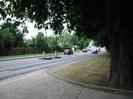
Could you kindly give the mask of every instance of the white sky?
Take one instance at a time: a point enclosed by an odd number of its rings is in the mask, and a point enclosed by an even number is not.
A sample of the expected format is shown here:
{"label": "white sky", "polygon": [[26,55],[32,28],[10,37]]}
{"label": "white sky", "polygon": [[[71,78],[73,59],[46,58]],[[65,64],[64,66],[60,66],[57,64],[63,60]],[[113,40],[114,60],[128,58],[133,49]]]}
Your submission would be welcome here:
{"label": "white sky", "polygon": [[29,32],[27,32],[29,33],[25,35],[24,38],[28,39],[32,39],[31,38],[36,36],[38,32],[43,32],[44,34],[44,36],[49,36],[53,35],[54,31],[50,29],[49,29],[46,31],[45,29],[41,29],[39,30],[36,28],[34,28],[34,24],[32,23],[26,22],[26,26],[27,26]]}
{"label": "white sky", "polygon": [[[44,34],[44,36],[50,36],[54,34],[54,31],[50,29],[49,29],[46,31],[45,29],[41,29],[39,30],[36,28],[34,28],[34,23],[31,23],[27,21],[25,23],[27,27],[29,32],[23,37],[26,39],[31,39],[31,38],[36,36],[38,33],[39,32],[43,32]],[[0,20],[0,24],[4,23],[4,20]],[[19,28],[21,29],[21,25]]]}

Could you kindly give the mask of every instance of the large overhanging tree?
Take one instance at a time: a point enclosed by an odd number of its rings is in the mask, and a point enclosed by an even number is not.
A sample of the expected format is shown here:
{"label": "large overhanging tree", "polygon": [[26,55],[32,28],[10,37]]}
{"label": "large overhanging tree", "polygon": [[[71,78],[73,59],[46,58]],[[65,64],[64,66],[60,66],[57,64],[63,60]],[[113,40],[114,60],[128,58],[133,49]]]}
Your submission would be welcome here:
{"label": "large overhanging tree", "polygon": [[75,30],[77,35],[92,38],[98,41],[103,45],[106,46],[110,53],[111,57],[110,72],[109,77],[110,83],[115,85],[118,86],[124,87],[128,87],[133,85],[133,49],[132,44],[133,46],[133,39],[132,41],[133,36],[132,21],[133,17],[132,12],[132,2],[128,0],[85,0],[87,1],[81,0],[3,0],[0,5],[5,5],[4,7],[0,8],[1,14],[4,18],[7,14],[9,14],[23,20],[28,18],[35,21],[38,28],[42,27],[47,29],[49,27],[55,30],[55,33],[60,33],[60,32],[63,28],[63,23],[67,23],[69,30]]}

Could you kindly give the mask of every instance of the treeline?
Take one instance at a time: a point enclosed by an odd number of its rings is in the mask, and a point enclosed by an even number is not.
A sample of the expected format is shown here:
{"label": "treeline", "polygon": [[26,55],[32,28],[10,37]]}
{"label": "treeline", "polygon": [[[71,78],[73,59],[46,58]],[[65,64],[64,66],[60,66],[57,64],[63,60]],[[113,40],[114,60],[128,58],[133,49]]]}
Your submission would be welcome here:
{"label": "treeline", "polygon": [[7,21],[8,22],[3,23],[0,27],[0,56],[7,55],[25,54],[40,53],[43,51],[50,53],[51,52],[57,51],[61,52],[62,51],[66,48],[82,49],[88,46],[89,42],[89,40],[88,39],[83,37],[79,37],[75,35],[71,35],[71,34],[64,32],[66,33],[61,33],[61,35],[55,35],[47,37],[46,38],[42,32],[38,32],[37,36],[31,39],[24,39],[24,37],[28,31],[26,27],[22,27],[22,29],[18,29],[18,25],[20,25],[16,22],[12,23]]}
{"label": "treeline", "polygon": [[19,47],[23,47],[24,46],[24,42],[23,38],[26,32],[27,32],[27,28],[25,27],[24,26],[22,30],[21,30],[16,27],[18,27],[18,23],[16,22],[12,23],[7,21],[8,22],[3,23],[0,27],[0,48],[5,48],[11,50],[9,49],[16,47],[14,48]]}
{"label": "treeline", "polygon": [[82,38],[75,35],[70,35],[72,34],[67,33],[60,35],[55,35],[47,37],[46,38],[42,32],[39,32],[36,37],[28,40],[25,40],[25,47],[28,48],[36,48],[40,51],[50,52],[59,51],[59,52],[64,50],[66,48],[74,48],[76,50],[80,49],[80,50],[88,46],[89,42],[89,39],[83,38],[82,36]]}

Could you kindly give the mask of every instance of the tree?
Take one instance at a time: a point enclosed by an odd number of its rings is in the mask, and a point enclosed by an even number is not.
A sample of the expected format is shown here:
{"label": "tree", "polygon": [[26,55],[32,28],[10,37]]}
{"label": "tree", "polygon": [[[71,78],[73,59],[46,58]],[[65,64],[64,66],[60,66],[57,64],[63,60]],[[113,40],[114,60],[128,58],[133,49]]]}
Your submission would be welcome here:
{"label": "tree", "polygon": [[[9,14],[11,14],[17,17],[23,18],[28,17],[32,20],[34,20],[38,23],[38,27],[49,25],[57,32],[54,33],[59,33],[63,28],[63,23],[67,21],[67,25],[70,30],[72,29],[75,30],[77,35],[81,36],[85,35],[87,37],[97,40],[97,37],[103,37],[103,39],[108,39],[108,42],[105,42],[106,40],[99,41],[107,47],[108,47],[110,52],[111,58],[110,72],[110,76],[109,79],[112,84],[123,87],[129,87],[131,84],[133,87],[133,71],[132,73],[133,67],[133,49],[132,44],[133,46],[133,39],[132,41],[133,35],[132,22],[133,18],[132,11],[132,2],[128,0],[91,0],[87,1],[79,0],[27,0],[5,0],[3,1],[8,1],[10,6],[5,6],[9,9]],[[48,18],[49,22],[49,23],[45,24],[45,22]],[[105,34],[104,38],[102,35],[103,31]]]}
{"label": "tree", "polygon": [[[133,85],[133,75],[132,70],[133,70],[132,66],[133,64],[132,59],[133,61],[133,54],[132,56],[133,50],[132,52],[133,47],[131,46],[133,43],[132,37],[133,39],[133,37],[131,25],[132,16],[130,12],[132,7],[131,5],[132,3],[128,1],[123,0],[115,1],[116,0],[105,1],[107,0],[97,1],[96,0],[92,1],[90,0],[90,4],[86,4],[86,2],[80,2],[80,9],[83,11],[84,9],[88,9],[85,11],[88,13],[83,12],[79,11],[80,15],[80,16],[82,20],[80,24],[81,27],[79,29],[83,30],[85,35],[89,36],[93,38],[100,36],[103,38],[103,41],[100,40],[102,44],[103,44],[109,49],[111,57],[110,74],[109,81],[110,79],[111,84],[113,84],[117,86],[126,87]],[[106,38],[109,41],[107,42],[106,43]],[[102,35],[104,31],[105,35]]]}
{"label": "tree", "polygon": [[3,47],[4,46],[4,42],[3,31],[4,30],[0,29],[0,47]]}
{"label": "tree", "polygon": [[3,48],[7,48],[8,50],[12,48],[13,46],[14,39],[12,34],[9,30],[9,28],[5,28],[7,29],[0,29],[0,47]]}
{"label": "tree", "polygon": [[36,47],[41,51],[47,51],[48,50],[48,46],[46,41],[44,37],[44,34],[42,32],[38,32],[37,36],[36,37]]}
{"label": "tree", "polygon": [[[26,27],[22,29],[22,31],[17,28],[19,25],[15,22],[8,21],[10,20],[8,19],[7,18],[6,22],[4,22],[1,26],[1,30],[5,30],[3,31],[7,32],[2,35],[7,34],[7,36],[12,36],[10,39],[12,38],[12,41],[9,41],[13,43],[12,47],[23,47],[24,45],[23,36],[24,38],[24,33],[28,32],[27,31],[27,28]],[[7,41],[9,40],[8,38]]]}
{"label": "tree", "polygon": [[89,43],[89,39],[82,37],[80,37],[78,43],[77,41],[77,46],[79,46],[79,49],[82,50],[84,48],[88,47]]}
{"label": "tree", "polygon": [[59,40],[60,45],[62,48],[63,49],[68,48],[72,48],[74,46],[72,40],[72,35],[71,35],[67,33],[60,35]]}
{"label": "tree", "polygon": [[58,46],[59,46],[63,49],[70,48],[74,48],[76,46],[81,50],[89,45],[89,39],[88,39],[84,37],[79,37],[74,34],[72,35],[67,32],[66,33],[62,33],[59,37],[58,35]]}

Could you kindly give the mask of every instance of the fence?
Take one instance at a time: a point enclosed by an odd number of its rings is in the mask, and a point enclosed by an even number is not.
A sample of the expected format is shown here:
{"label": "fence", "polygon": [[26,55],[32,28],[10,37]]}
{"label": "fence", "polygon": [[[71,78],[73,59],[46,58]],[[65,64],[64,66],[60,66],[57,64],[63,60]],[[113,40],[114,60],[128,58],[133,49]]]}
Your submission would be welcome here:
{"label": "fence", "polygon": [[27,54],[40,53],[40,50],[36,48],[13,48],[9,50],[9,49],[4,48],[0,48],[0,56],[14,55],[20,55]]}

